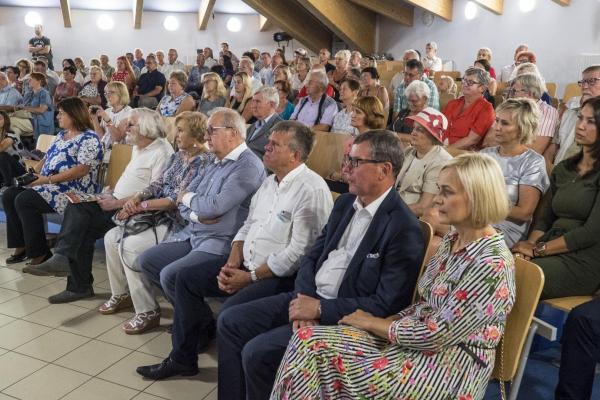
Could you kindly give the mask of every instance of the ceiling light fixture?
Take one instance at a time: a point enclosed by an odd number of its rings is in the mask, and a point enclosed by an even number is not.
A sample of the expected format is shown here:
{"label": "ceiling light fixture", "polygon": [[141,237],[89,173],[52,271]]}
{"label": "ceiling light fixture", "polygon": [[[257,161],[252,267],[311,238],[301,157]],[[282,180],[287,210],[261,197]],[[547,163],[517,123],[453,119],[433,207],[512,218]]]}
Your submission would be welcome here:
{"label": "ceiling light fixture", "polygon": [[227,29],[231,32],[239,32],[241,29],[241,22],[238,18],[234,17],[230,17],[232,18],[229,18],[226,25]]}
{"label": "ceiling light fixture", "polygon": [[535,8],[536,4],[536,1],[534,0],[520,0],[519,7],[522,12],[526,13],[531,11]]}
{"label": "ceiling light fixture", "polygon": [[477,6],[473,1],[469,1],[466,3],[465,10],[465,17],[467,20],[471,20],[475,18],[477,16],[478,8],[477,10]]}
{"label": "ceiling light fixture", "polygon": [[168,16],[164,19],[163,26],[164,28],[169,31],[176,31],[179,27],[179,22],[177,18],[173,16]]}
{"label": "ceiling light fixture", "polygon": [[110,16],[106,14],[103,14],[98,17],[97,21],[97,25],[99,29],[104,30],[109,30],[113,29],[114,25],[114,21]]}
{"label": "ceiling light fixture", "polygon": [[38,12],[32,11],[28,11],[30,12],[27,12],[24,18],[24,21],[26,25],[30,27],[34,27],[35,25],[42,24],[42,20],[41,16]]}

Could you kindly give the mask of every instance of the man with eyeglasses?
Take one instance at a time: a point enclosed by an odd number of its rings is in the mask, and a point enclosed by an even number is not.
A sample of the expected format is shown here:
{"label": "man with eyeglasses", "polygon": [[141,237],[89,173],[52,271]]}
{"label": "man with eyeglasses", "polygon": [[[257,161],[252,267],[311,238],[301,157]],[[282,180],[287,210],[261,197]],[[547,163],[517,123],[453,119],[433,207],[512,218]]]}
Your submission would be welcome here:
{"label": "man with eyeglasses", "polygon": [[294,291],[229,307],[219,315],[217,336],[219,352],[219,399],[264,399],[269,397],[278,367],[292,334],[300,328],[317,325],[334,325],[344,316],[360,309],[380,317],[394,314],[409,305],[424,252],[424,243],[418,221],[394,189],[395,179],[402,165],[403,157],[398,139],[391,131],[373,130],[357,136],[342,169],[348,180],[350,193],[343,194],[336,200],[327,224],[313,246],[301,260]]}
{"label": "man with eyeglasses", "polygon": [[578,153],[582,149],[575,142],[575,127],[577,119],[577,115],[584,101],[593,97],[600,96],[600,65],[593,65],[586,68],[582,73],[582,78],[578,83],[581,88],[582,92],[581,96],[574,97],[567,101],[566,108],[562,115],[560,126],[551,146],[548,149],[544,156],[551,160],[554,159],[554,165]]}
{"label": "man with eyeglasses", "polygon": [[155,109],[160,101],[163,95],[166,82],[165,76],[158,70],[155,56],[147,55],[145,63],[147,71],[141,75],[133,92],[135,107],[146,107],[151,109]]}
{"label": "man with eyeglasses", "polygon": [[423,64],[419,60],[412,59],[405,63],[404,76],[404,80],[396,89],[394,97],[393,117],[392,120],[395,121],[400,111],[408,108],[408,100],[404,93],[407,86],[414,81],[420,80],[427,84],[431,93],[428,100],[428,106],[433,108],[439,111],[439,93],[437,88],[433,81],[432,81],[423,75]]}

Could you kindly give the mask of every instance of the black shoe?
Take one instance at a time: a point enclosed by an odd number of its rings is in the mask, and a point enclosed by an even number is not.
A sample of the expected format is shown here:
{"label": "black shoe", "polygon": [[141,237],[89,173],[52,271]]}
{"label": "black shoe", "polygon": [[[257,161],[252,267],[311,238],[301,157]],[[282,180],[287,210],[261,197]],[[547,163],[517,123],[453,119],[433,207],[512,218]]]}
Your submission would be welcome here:
{"label": "black shoe", "polygon": [[55,295],[49,297],[48,299],[49,303],[54,304],[68,303],[71,302],[86,298],[94,297],[94,292],[91,287],[84,292],[74,292],[66,290]]}
{"label": "black shoe", "polygon": [[197,352],[198,354],[206,352],[209,348],[211,343],[216,337],[216,326],[214,318],[207,327],[203,331],[200,335],[197,346]]}
{"label": "black shoe", "polygon": [[23,252],[23,253],[15,255],[12,255],[5,260],[6,264],[13,264],[22,262],[26,260],[27,258],[26,252]]}
{"label": "black shoe", "polygon": [[191,366],[185,366],[173,361],[169,356],[159,364],[137,367],[136,372],[146,378],[154,380],[160,380],[176,376],[192,376],[198,374],[198,369],[197,365]]}
{"label": "black shoe", "polygon": [[24,268],[23,268],[22,272],[27,273],[38,276],[49,276],[64,277],[70,275],[70,270],[68,258],[62,255],[49,253],[41,263],[34,265],[30,265]]}

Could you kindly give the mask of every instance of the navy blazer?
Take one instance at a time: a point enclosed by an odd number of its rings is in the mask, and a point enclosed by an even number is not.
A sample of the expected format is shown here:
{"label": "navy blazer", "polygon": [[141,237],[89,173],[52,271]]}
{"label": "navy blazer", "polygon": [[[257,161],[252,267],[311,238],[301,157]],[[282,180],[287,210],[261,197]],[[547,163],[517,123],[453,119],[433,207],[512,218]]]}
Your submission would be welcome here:
{"label": "navy blazer", "polygon": [[[418,220],[393,188],[381,204],[373,218],[345,273],[336,299],[321,299],[321,323],[325,325],[335,325],[342,317],[360,309],[379,317],[386,317],[407,307],[410,303],[424,254],[424,240]],[[295,292],[317,298],[315,276],[330,252],[336,249],[341,238],[355,211],[353,206],[356,196],[352,194],[343,194],[337,200],[327,223],[314,245],[302,259],[295,285]]]}
{"label": "navy blazer", "polygon": [[256,128],[256,123],[252,124],[247,130],[246,139],[247,146],[262,160],[265,152],[265,146],[268,142],[268,139],[274,125],[284,120],[279,116],[276,112],[267,123],[254,135]]}

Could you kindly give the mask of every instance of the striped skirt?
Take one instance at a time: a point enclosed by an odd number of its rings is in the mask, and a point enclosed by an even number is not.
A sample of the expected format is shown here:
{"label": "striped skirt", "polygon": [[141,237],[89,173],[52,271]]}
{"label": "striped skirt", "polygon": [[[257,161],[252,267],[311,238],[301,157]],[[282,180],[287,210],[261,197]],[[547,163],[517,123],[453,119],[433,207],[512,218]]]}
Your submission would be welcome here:
{"label": "striped skirt", "polygon": [[278,371],[271,399],[293,400],[324,399],[353,399],[444,400],[450,399],[471,400],[483,398],[487,384],[493,369],[495,350],[469,347],[487,366],[483,366],[464,350],[456,346],[450,346],[437,353],[406,349],[362,330],[346,326],[317,326],[300,329],[293,335]]}

